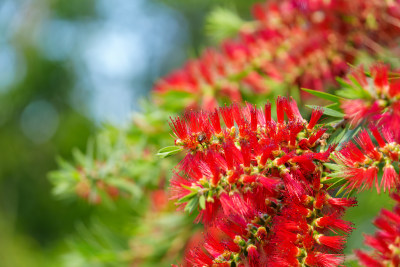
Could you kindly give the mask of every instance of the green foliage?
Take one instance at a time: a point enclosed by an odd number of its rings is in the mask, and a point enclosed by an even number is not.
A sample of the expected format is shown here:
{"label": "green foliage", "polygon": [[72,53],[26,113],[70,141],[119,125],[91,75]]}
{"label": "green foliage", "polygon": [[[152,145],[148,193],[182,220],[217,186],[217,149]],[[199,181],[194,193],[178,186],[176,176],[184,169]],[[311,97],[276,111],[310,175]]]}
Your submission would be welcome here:
{"label": "green foliage", "polygon": [[338,96],[324,92],[313,90],[311,89],[301,88],[302,90],[311,94],[319,98],[327,100],[334,102],[340,102],[340,100],[344,98],[342,98]]}
{"label": "green foliage", "polygon": [[230,39],[236,36],[241,28],[242,28],[245,22],[233,11],[225,8],[220,7],[216,7],[215,9],[211,11],[206,20],[205,30],[208,36],[217,44],[222,42],[223,40]]}
{"label": "green foliage", "polygon": [[157,152],[157,156],[159,156],[161,158],[165,158],[176,154],[183,150],[182,147],[174,146],[169,146],[161,149]]}
{"label": "green foliage", "polygon": [[323,110],[323,114],[329,116],[333,117],[342,118],[344,117],[344,114],[336,110],[326,107],[321,107],[313,105],[306,105],[306,107],[313,109],[321,108]]}
{"label": "green foliage", "polygon": [[341,89],[336,91],[336,94],[342,97],[349,99],[370,99],[371,95],[363,88],[355,78],[351,76],[350,78],[349,76],[350,82],[344,80],[344,79],[337,77],[336,79],[339,84],[342,88]]}

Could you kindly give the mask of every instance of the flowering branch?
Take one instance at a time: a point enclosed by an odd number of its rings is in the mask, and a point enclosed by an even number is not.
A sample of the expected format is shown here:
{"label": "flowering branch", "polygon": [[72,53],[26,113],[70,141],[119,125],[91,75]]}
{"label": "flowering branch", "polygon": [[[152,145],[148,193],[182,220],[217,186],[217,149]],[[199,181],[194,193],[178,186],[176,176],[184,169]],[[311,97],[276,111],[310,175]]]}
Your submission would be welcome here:
{"label": "flowering branch", "polygon": [[[268,102],[262,111],[249,104],[243,108],[236,105],[221,108],[212,112],[187,113],[181,118],[171,119],[171,126],[176,136],[175,144],[186,149],[187,154],[181,162],[171,183],[172,198],[178,200],[178,204],[188,212],[200,211],[196,221],[202,221],[208,233],[204,245],[205,250],[197,248],[189,252],[186,261],[190,266],[211,266],[216,263],[222,266],[240,265],[259,266],[291,266],[303,263],[309,266],[337,266],[343,259],[342,251],[346,238],[338,233],[347,234],[352,230],[351,223],[342,220],[343,211],[357,203],[352,199],[333,198],[327,189],[331,185],[330,180],[321,176],[328,171],[323,164],[328,161],[336,146],[330,146],[323,150],[324,142],[319,142],[327,129],[316,124],[323,113],[322,109],[313,109],[310,121],[304,120],[300,113],[294,100],[278,97],[276,104],[277,121],[271,118],[271,106]],[[221,125],[220,116],[226,125]]]}

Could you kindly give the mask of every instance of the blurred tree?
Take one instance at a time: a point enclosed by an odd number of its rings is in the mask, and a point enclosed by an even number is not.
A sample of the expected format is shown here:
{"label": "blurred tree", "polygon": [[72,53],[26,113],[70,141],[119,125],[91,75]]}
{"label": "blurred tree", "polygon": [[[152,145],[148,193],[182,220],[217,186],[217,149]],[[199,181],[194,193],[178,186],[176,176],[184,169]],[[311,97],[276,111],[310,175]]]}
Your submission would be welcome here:
{"label": "blurred tree", "polygon": [[[0,2],[0,26],[6,33],[0,37],[0,54],[3,55],[0,65],[8,72],[9,83],[1,83],[0,104],[0,144],[2,151],[0,158],[0,199],[1,228],[0,255],[2,259],[2,266],[44,266],[51,261],[51,251],[57,247],[60,238],[74,229],[74,221],[87,215],[88,208],[83,206],[73,207],[64,203],[56,203],[50,193],[50,186],[46,178],[46,173],[55,167],[55,155],[60,154],[70,158],[70,149],[74,146],[83,147],[94,128],[91,120],[74,110],[71,106],[69,99],[76,77],[70,58],[51,60],[38,44],[38,35],[48,20],[64,12],[65,5],[55,5],[56,10],[50,10],[50,1],[6,1]],[[75,1],[79,11],[86,10],[84,15],[94,17],[93,6],[83,1]],[[80,16],[71,16],[70,21],[76,20]],[[42,256],[46,253],[47,257]]]}

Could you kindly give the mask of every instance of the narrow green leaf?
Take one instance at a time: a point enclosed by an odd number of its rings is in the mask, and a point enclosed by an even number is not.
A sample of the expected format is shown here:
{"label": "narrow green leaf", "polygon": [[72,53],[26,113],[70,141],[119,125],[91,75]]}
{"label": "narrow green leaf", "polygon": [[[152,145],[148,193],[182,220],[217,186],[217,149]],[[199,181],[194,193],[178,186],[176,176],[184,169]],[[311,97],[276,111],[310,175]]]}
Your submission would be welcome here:
{"label": "narrow green leaf", "polygon": [[339,84],[341,87],[346,88],[353,89],[353,86],[348,82],[342,78],[340,77],[336,77],[335,79]]}
{"label": "narrow green leaf", "polygon": [[329,177],[335,178],[338,177],[343,177],[344,173],[343,171],[338,171],[340,172],[336,172],[329,174]]}
{"label": "narrow green leaf", "polygon": [[321,107],[314,105],[306,105],[306,107],[313,109],[319,108],[318,107],[323,109],[323,114],[326,115],[330,116],[335,117],[343,118],[344,116],[345,115],[341,112],[325,107]]}
{"label": "narrow green leaf", "polygon": [[340,195],[343,191],[347,189],[347,188],[350,183],[348,182],[347,182],[337,191],[336,196]]}
{"label": "narrow green leaf", "polygon": [[181,198],[176,202],[178,203],[183,203],[187,202],[191,199],[197,195],[197,192],[192,192],[187,195]]}
{"label": "narrow green leaf", "polygon": [[343,168],[340,166],[341,165],[330,163],[323,163],[323,165],[332,170],[339,171]]}
{"label": "narrow green leaf", "polygon": [[178,146],[167,146],[169,147],[165,147],[161,149],[160,149],[156,155],[160,157],[161,158],[165,158],[178,153],[179,152],[183,150],[183,148]]}
{"label": "narrow green leaf", "polygon": [[347,183],[347,180],[344,178],[338,180],[337,181],[327,188],[327,190],[330,190],[336,188],[340,186],[342,186],[342,185]]}
{"label": "narrow green leaf", "polygon": [[341,177],[337,177],[335,178],[325,179],[321,180],[321,183],[324,184],[333,184],[338,181],[344,179]]}
{"label": "narrow green leaf", "polygon": [[302,90],[320,98],[332,101],[333,102],[338,102],[344,98],[334,95],[330,94],[327,93],[314,90],[311,89],[301,88]]}
{"label": "narrow green leaf", "polygon": [[199,199],[200,208],[204,210],[206,209],[206,200],[204,195],[201,195]]}
{"label": "narrow green leaf", "polygon": [[362,92],[360,91],[365,91],[365,93],[367,93],[360,83],[359,83],[355,77],[350,75],[349,78],[356,87],[358,90],[358,91]]}
{"label": "narrow green leaf", "polygon": [[352,197],[357,190],[358,189],[354,188],[348,192],[346,198],[348,198]]}
{"label": "narrow green leaf", "polygon": [[340,106],[340,103],[336,102],[337,103],[333,103],[325,106],[323,107],[331,109],[338,111],[341,111],[342,110]]}
{"label": "narrow green leaf", "polygon": [[190,213],[192,213],[194,210],[198,205],[199,198],[192,198],[187,204],[185,207],[184,211]]}
{"label": "narrow green leaf", "polygon": [[335,137],[330,140],[332,140],[330,144],[339,144],[345,135],[348,129],[346,128],[347,129],[342,129]]}
{"label": "narrow green leaf", "polygon": [[197,188],[199,187],[195,188],[194,188],[187,186],[183,184],[181,184],[182,187],[196,193],[198,192],[198,189]]}

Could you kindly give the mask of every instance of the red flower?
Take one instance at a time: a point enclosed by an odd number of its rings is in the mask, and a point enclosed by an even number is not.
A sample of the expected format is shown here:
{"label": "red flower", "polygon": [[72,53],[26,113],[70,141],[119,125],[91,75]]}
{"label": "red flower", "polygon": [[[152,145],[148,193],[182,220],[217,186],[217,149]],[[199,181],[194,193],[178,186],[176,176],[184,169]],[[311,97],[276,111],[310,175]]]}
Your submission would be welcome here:
{"label": "red flower", "polygon": [[[400,82],[398,78],[398,74],[393,74],[389,75],[389,67],[382,64],[375,64],[370,69],[370,74],[371,78],[367,77],[362,66],[356,69],[353,73],[348,76],[353,79],[353,81],[349,81],[350,86],[354,86],[359,95],[363,95],[353,99],[346,99],[342,101],[341,106],[345,113],[347,118],[353,126],[360,125],[358,124],[373,122],[380,127],[386,128],[392,132],[395,140],[400,142],[400,104],[399,100],[400,92]],[[354,85],[354,79],[359,83]]]}
{"label": "red flower", "polygon": [[[398,149],[400,146],[395,142],[390,130],[387,128],[382,128],[383,138],[377,127],[373,125],[370,125],[370,129],[378,144],[376,147],[370,136],[366,130],[362,130],[355,140],[361,148],[361,151],[354,143],[350,142],[346,143],[341,150],[335,153],[337,163],[342,167],[338,174],[347,180],[346,186],[350,190],[356,189],[360,191],[366,188],[370,190],[374,185],[379,194],[381,186],[385,192],[400,186],[400,180],[392,164],[398,161]],[[378,166],[384,163],[383,174],[380,185],[378,179]]]}
{"label": "red flower", "polygon": [[400,255],[398,251],[400,250],[400,195],[398,194],[391,194],[392,198],[397,202],[392,212],[384,209],[383,209],[378,217],[375,221],[375,225],[377,226],[378,230],[374,236],[366,236],[365,243],[374,250],[370,253],[360,251],[356,251],[356,255],[358,256],[360,263],[368,267],[387,266],[400,266]]}
{"label": "red flower", "polygon": [[[326,85],[334,83],[334,76],[343,76],[348,69],[347,64],[355,61],[360,53],[366,50],[371,54],[379,51],[380,45],[385,46],[396,45],[395,41],[399,34],[395,21],[399,19],[400,15],[398,11],[394,12],[397,6],[386,1],[371,0],[366,3],[360,0],[350,1],[333,0],[329,1],[297,1],[290,0],[280,1],[275,0],[254,5],[253,10],[254,20],[244,24],[235,40],[225,40],[218,49],[206,49],[200,57],[185,64],[182,68],[171,73],[156,83],[154,90],[157,102],[164,103],[163,96],[174,91],[184,92],[190,95],[183,108],[199,107],[213,111],[218,102],[225,101],[240,102],[244,93],[269,94],[272,89],[266,85],[274,81],[285,81],[289,87],[304,87],[322,91]],[[394,92],[399,89],[387,85],[387,68],[381,64],[372,69],[375,84],[384,91]],[[358,76],[357,80],[364,86],[366,77]],[[372,18],[374,22],[374,27],[369,23]],[[361,112],[357,117],[361,119]]]}
{"label": "red flower", "polygon": [[[305,255],[309,255],[310,266],[337,266],[342,260],[341,251],[347,238],[340,234],[348,234],[352,229],[351,224],[341,219],[344,210],[355,204],[354,200],[331,198],[327,190],[329,183],[321,184],[322,164],[328,160],[336,146],[331,146],[322,152],[319,141],[326,130],[316,126],[321,114],[319,109],[313,111],[310,124],[303,119],[294,101],[279,96],[277,103],[277,121],[272,120],[270,105],[266,104],[265,113],[248,104],[242,108],[238,105],[226,106],[210,113],[191,113],[182,119],[174,119],[171,124],[177,138],[176,144],[185,148],[188,153],[181,163],[176,174],[171,182],[171,192],[181,207],[191,212],[200,210],[196,221],[202,221],[205,225],[205,231],[209,233],[203,246],[207,250],[197,249],[187,254],[187,263],[197,266],[229,266],[233,263],[237,266],[290,266],[298,264]],[[369,143],[363,147],[371,155],[377,158]],[[360,151],[352,160],[368,158]],[[198,140],[201,133],[205,135],[204,140]],[[210,234],[211,229],[220,229],[215,233]],[[220,115],[222,116],[225,126],[221,124]],[[326,254],[327,250],[337,254]]]}

